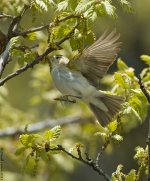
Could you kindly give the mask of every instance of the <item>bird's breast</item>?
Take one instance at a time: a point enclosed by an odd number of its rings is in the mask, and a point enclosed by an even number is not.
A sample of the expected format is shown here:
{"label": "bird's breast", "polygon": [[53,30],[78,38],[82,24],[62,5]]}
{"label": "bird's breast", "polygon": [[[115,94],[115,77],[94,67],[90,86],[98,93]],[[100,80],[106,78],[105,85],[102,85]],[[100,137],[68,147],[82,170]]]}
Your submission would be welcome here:
{"label": "bird's breast", "polygon": [[89,83],[79,72],[70,71],[67,67],[54,67],[51,72],[52,78],[54,82],[56,87],[61,93],[66,94],[77,96],[79,96],[86,99],[90,97],[95,93],[96,89],[91,85]]}
{"label": "bird's breast", "polygon": [[52,78],[56,87],[61,93],[66,94],[72,94],[72,90],[70,82],[71,82],[75,81],[73,79],[73,77],[70,72],[65,69],[61,67],[54,67],[51,72]]}

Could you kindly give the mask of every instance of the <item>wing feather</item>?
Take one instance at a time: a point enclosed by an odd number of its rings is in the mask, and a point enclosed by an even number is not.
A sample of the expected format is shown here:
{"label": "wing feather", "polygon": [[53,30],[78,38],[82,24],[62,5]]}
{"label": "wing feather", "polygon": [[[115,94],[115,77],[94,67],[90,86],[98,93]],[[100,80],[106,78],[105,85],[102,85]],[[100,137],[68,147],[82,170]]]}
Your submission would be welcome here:
{"label": "wing feather", "polygon": [[92,85],[97,86],[97,83],[99,79],[103,77],[104,73],[105,74],[116,58],[118,51],[119,53],[121,43],[117,41],[119,40],[120,35],[116,33],[116,30],[114,30],[109,34],[106,32],[104,32],[100,38],[94,43],[89,47],[85,49],[79,59],[75,61],[80,71],[89,81]]}

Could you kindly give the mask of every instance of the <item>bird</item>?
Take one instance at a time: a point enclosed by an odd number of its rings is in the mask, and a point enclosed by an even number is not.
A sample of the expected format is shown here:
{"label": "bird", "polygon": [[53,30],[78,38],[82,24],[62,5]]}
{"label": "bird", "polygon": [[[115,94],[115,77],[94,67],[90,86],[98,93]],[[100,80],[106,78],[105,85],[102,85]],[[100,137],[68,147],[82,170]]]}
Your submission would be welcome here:
{"label": "bird", "polygon": [[73,60],[73,64],[76,69],[70,69],[69,64],[70,60],[66,57],[62,55],[57,55],[49,57],[49,61],[51,76],[56,88],[61,92],[63,96],[71,96],[75,98],[80,99],[89,107],[96,117],[96,118],[100,123],[103,127],[108,125],[117,114],[121,111],[123,102],[124,102],[124,97],[116,95],[112,95],[98,89],[98,82],[104,75],[115,60],[120,49],[121,42],[118,42],[120,35],[114,30],[109,33],[105,32],[101,35],[99,39],[90,46],[84,49],[79,58]]}

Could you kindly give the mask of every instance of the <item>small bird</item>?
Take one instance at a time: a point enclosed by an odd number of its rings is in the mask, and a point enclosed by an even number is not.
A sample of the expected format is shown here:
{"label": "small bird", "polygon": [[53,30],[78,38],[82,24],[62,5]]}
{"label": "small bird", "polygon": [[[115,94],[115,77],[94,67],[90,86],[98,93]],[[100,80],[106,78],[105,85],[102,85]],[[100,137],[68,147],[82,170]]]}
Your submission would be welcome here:
{"label": "small bird", "polygon": [[63,95],[70,96],[81,99],[85,103],[86,103],[95,115],[98,120],[102,126],[106,126],[121,109],[122,107],[122,103],[124,102],[124,98],[120,96],[107,94],[102,92],[103,91],[98,90],[97,85],[98,87],[98,82],[104,75],[107,71],[110,66],[114,61],[120,48],[119,48],[121,43],[116,41],[119,39],[119,34],[116,33],[116,29],[109,34],[103,32],[102,36],[88,48],[84,49],[80,57],[73,62],[73,63],[77,70],[70,69],[68,66],[69,62],[68,58],[61,55],[57,55],[49,58],[49,62],[51,69],[51,75],[54,83],[56,87]]}

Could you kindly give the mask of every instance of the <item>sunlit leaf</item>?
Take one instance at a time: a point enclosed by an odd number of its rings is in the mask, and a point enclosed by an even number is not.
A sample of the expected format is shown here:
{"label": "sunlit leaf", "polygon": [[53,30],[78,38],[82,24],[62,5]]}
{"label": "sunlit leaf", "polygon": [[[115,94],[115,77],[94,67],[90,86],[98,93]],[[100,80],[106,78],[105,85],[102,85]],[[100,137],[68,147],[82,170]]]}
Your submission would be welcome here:
{"label": "sunlit leaf", "polygon": [[120,57],[117,61],[117,66],[119,70],[123,71],[127,69],[128,69],[128,67]]}
{"label": "sunlit leaf", "polygon": [[132,169],[128,174],[125,179],[125,181],[135,181],[136,179],[136,170]]}
{"label": "sunlit leaf", "polygon": [[143,60],[149,67],[150,65],[150,56],[146,55],[142,55],[140,56],[141,60]]}
{"label": "sunlit leaf", "polygon": [[110,122],[107,127],[110,132],[114,132],[117,128],[118,123],[116,122],[118,121],[112,121],[114,122]]}
{"label": "sunlit leaf", "polygon": [[107,15],[112,16],[116,15],[115,14],[115,9],[116,9],[111,3],[109,0],[104,0],[106,1],[102,1],[101,3],[103,6],[107,14]]}
{"label": "sunlit leaf", "polygon": [[112,138],[116,141],[120,142],[123,141],[123,137],[121,135],[117,134],[113,135]]}
{"label": "sunlit leaf", "polygon": [[17,149],[15,153],[15,155],[19,155],[23,153],[26,149],[26,147],[21,147]]}
{"label": "sunlit leaf", "polygon": [[45,132],[44,138],[48,139],[49,141],[53,141],[57,139],[60,135],[61,131],[61,127],[59,126],[57,126],[55,127],[50,130]]}

